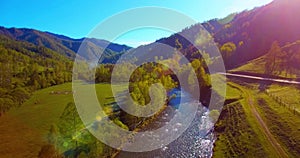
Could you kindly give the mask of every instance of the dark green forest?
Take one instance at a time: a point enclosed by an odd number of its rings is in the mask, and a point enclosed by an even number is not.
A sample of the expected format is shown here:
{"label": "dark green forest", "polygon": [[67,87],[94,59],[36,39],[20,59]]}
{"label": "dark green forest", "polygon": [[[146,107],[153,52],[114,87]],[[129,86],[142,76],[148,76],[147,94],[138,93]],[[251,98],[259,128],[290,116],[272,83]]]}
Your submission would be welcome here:
{"label": "dark green forest", "polygon": [[1,35],[0,38],[0,70],[0,115],[8,111],[11,107],[15,107],[21,105],[24,101],[30,97],[31,93],[39,89],[46,88],[50,86],[61,84],[72,81],[72,66],[73,68],[72,60],[69,58],[59,54],[45,47],[41,46],[37,46],[28,42],[16,41],[9,38]]}

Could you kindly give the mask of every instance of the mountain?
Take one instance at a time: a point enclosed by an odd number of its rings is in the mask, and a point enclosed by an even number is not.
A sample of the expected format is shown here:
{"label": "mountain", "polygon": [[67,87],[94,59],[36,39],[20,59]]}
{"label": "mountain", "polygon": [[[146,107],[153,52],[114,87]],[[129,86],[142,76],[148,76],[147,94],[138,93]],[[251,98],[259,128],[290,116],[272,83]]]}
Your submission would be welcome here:
{"label": "mountain", "polygon": [[86,49],[85,54],[82,54],[82,57],[88,60],[93,60],[98,53],[103,51],[105,45],[107,46],[104,52],[103,60],[108,63],[115,62],[110,60],[115,60],[115,56],[119,56],[117,55],[131,49],[131,47],[125,45],[121,45],[113,43],[103,40],[92,38],[88,38],[74,39],[66,36],[60,35],[55,34],[47,32],[43,32],[36,30],[32,29],[20,28],[21,29],[15,28],[8,28],[0,27],[0,34],[15,40],[28,42],[38,46],[43,46],[68,57],[73,59],[76,55],[76,53],[83,42],[85,43]]}
{"label": "mountain", "polygon": [[0,34],[0,104],[0,116],[11,108],[17,105],[21,105],[24,101],[28,99],[32,92],[39,89],[64,83],[72,81],[72,73],[73,63],[69,58],[50,49],[43,46],[38,46],[33,44],[26,41],[20,41],[14,40],[9,37]]}
{"label": "mountain", "polygon": [[[226,60],[226,68],[230,69],[238,67],[250,61],[266,54],[274,41],[278,41],[281,47],[288,43],[292,43],[300,39],[300,17],[294,15],[300,15],[300,1],[296,0],[275,0],[264,6],[255,8],[251,10],[232,14],[222,19],[214,19],[200,24],[196,24],[168,37],[160,39],[153,43],[136,48],[131,50],[136,57],[140,57],[139,52],[154,52],[157,57],[168,58],[168,55],[162,53],[162,46],[158,43],[166,44],[173,48],[182,47],[181,52],[190,60],[201,57],[200,53],[194,53],[198,50],[192,44],[179,34],[187,36],[195,42],[201,33],[202,26],[208,31],[213,39],[219,47],[229,42],[235,43],[236,49]],[[43,32],[31,29],[21,29],[0,27],[0,33],[15,40],[26,41],[39,46],[44,46],[68,57],[73,58],[84,40],[86,42],[82,45],[86,52],[81,56],[88,60],[93,60],[103,51],[103,47],[109,43],[108,41],[91,38],[73,39],[68,37],[47,32]],[[123,53],[131,49],[129,46],[110,43],[104,52],[102,59],[102,63],[115,63]],[[208,54],[213,58],[218,54]],[[204,52],[209,49],[203,46]],[[147,55],[142,58],[149,58]]]}
{"label": "mountain", "polygon": [[[255,8],[251,10],[238,13],[231,14],[223,19],[214,19],[200,24],[196,24],[168,37],[157,40],[156,43],[138,47],[138,48],[131,51],[138,56],[139,52],[147,51],[157,53],[154,55],[166,57],[163,53],[159,52],[162,46],[159,43],[167,44],[171,47],[176,48],[176,39],[182,46],[182,52],[188,59],[199,58],[200,56],[195,54],[196,49],[191,43],[181,36],[182,34],[195,41],[202,26],[209,32],[219,47],[229,42],[235,43],[236,49],[226,61],[226,68],[229,69],[235,68],[248,62],[254,59],[262,56],[266,54],[274,41],[278,41],[281,47],[288,43],[292,43],[300,39],[300,17],[295,15],[300,15],[300,0],[275,0],[272,2],[264,6]],[[217,54],[209,54],[213,56]]]}
{"label": "mountain", "polygon": [[275,0],[267,5],[260,7],[254,9],[249,11],[245,11],[236,15],[235,16],[232,21],[223,26],[222,29],[216,30],[211,32],[214,37],[216,42],[222,45],[227,42],[233,42],[237,47],[236,51],[234,52],[229,61],[227,67],[230,68],[236,67],[243,64],[248,61],[259,57],[267,53],[271,46],[274,41],[278,41],[281,46],[284,46],[285,44],[294,42],[300,39],[300,17],[295,15],[300,15],[300,1],[296,0]]}

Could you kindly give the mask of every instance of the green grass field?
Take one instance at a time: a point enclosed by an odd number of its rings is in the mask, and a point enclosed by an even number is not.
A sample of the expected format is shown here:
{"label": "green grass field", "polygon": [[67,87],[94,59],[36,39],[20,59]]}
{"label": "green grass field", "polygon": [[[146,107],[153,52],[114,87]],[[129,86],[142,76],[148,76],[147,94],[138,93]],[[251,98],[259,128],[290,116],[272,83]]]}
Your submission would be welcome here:
{"label": "green grass field", "polygon": [[263,94],[261,94],[258,98],[258,108],[260,112],[261,116],[263,116],[264,120],[268,126],[271,132],[276,138],[279,142],[282,145],[289,155],[289,157],[298,157],[300,154],[300,143],[299,145],[300,139],[300,118],[298,115],[294,115],[292,112],[276,103],[274,100],[269,98]]}
{"label": "green grass field", "polygon": [[260,57],[260,58],[255,59],[239,67],[232,70],[230,71],[233,71],[234,73],[234,71],[249,72],[261,74],[262,74],[266,71],[264,70],[265,64],[264,57]]}
{"label": "green grass field", "polygon": [[228,157],[276,157],[275,153],[271,149],[266,139],[262,134],[259,129],[258,125],[252,116],[249,108],[246,101],[247,97],[244,93],[243,88],[236,84],[230,83],[227,86],[227,90],[226,99],[239,98],[236,102],[231,103],[224,106],[218,122],[216,123],[215,130],[217,137],[215,144],[213,157],[219,158]]}
{"label": "green grass field", "polygon": [[[229,104],[224,106],[221,116],[216,126],[216,130],[218,138],[215,144],[214,152],[214,157],[232,157],[232,155],[240,157],[279,157],[274,150],[266,138],[254,117],[251,114],[251,110],[247,98],[253,98],[253,103],[262,118],[266,124],[271,133],[289,157],[298,157],[300,154],[300,147],[298,142],[300,142],[300,116],[293,113],[290,109],[279,104],[276,100],[265,93],[258,91],[258,84],[251,84],[235,81],[240,84],[232,83],[228,84],[241,90],[241,94],[243,94],[243,99],[239,100],[238,102]],[[299,91],[296,87],[284,85],[279,85],[273,84],[268,89],[269,93],[271,93],[282,98],[289,101],[289,103],[296,105],[299,99],[297,95]],[[227,88],[227,94],[231,92],[232,87]],[[251,151],[252,155],[245,151]],[[253,141],[253,135],[255,139]]]}
{"label": "green grass field", "polygon": [[[264,93],[258,93],[257,100],[258,108],[260,112],[261,116],[263,116],[265,121],[270,128],[270,130],[279,141],[285,148],[286,151],[288,151],[290,157],[299,157],[300,153],[300,118],[299,114],[293,113],[295,112],[289,108],[291,107],[280,105],[275,99]],[[292,86],[284,86],[275,84],[270,86],[268,90],[270,93],[281,98],[286,104],[292,105],[299,109],[299,89]]]}
{"label": "green grass field", "polygon": [[288,85],[272,84],[268,89],[268,93],[275,97],[279,97],[281,101],[285,103],[289,106],[294,107],[300,112],[300,89],[292,85]]}
{"label": "green grass field", "polygon": [[[242,96],[240,90],[235,87],[231,86],[227,84],[226,77],[222,75],[218,74],[213,74],[215,75],[211,76],[215,78],[215,84],[217,84],[213,87],[216,92],[223,97],[225,97],[227,99],[240,99]],[[226,84],[226,90],[224,94],[223,90],[224,91],[222,88],[222,84],[223,85]],[[223,95],[225,94],[226,96]]]}
{"label": "green grass field", "polygon": [[225,106],[222,112],[221,117],[215,127],[215,133],[217,133],[217,140],[215,143],[214,153],[214,157],[218,158],[231,157],[266,157],[267,153],[266,152],[261,144],[261,140],[257,139],[258,135],[259,134],[255,133],[249,121],[247,121],[247,116],[240,102],[235,102],[237,103],[232,103]]}
{"label": "green grass field", "polygon": [[[39,151],[42,145],[46,144],[46,137],[48,134],[49,129],[52,124],[57,124],[62,113],[65,107],[69,102],[73,102],[73,94],[71,93],[72,87],[71,83],[55,86],[48,88],[35,92],[29,100],[24,103],[21,107],[13,109],[6,114],[0,118],[0,157],[6,158],[9,157],[19,158],[29,157],[27,158],[37,157]],[[110,103],[114,100],[111,99],[112,95],[109,84],[97,84],[96,89],[98,100],[102,103]],[[57,94],[50,94],[55,93]]]}

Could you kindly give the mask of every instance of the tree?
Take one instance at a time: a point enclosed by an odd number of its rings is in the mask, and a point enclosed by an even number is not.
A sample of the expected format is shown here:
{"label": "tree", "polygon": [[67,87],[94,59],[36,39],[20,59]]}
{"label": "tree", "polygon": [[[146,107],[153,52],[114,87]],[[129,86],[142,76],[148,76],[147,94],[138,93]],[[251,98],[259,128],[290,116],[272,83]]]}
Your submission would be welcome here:
{"label": "tree", "polygon": [[266,56],[265,61],[266,59],[265,66],[265,74],[271,75],[275,75],[276,70],[278,65],[277,66],[277,62],[279,54],[281,54],[282,51],[280,45],[279,47],[279,43],[276,41],[274,41],[269,51]]}
{"label": "tree", "polygon": [[7,62],[8,63],[0,63],[0,86],[6,88],[10,88],[12,79],[12,71],[10,66],[11,64]]}
{"label": "tree", "polygon": [[173,81],[170,75],[166,76],[161,76],[160,81],[164,87],[165,88],[168,90],[170,90],[176,87],[177,85],[177,83]]}
{"label": "tree", "polygon": [[183,48],[183,46],[180,42],[178,38],[175,40],[175,44],[176,50],[181,51]]}
{"label": "tree", "polygon": [[18,87],[14,89],[11,93],[11,94],[16,102],[20,105],[21,104],[27,99],[29,98],[30,94],[28,91],[25,91],[27,90],[21,87]]}
{"label": "tree", "polygon": [[201,64],[202,65],[199,59],[196,59],[192,61],[192,67],[193,67],[195,71],[200,68]]}
{"label": "tree", "polygon": [[72,147],[76,148],[78,145],[78,141],[77,136],[79,129],[83,128],[84,126],[81,121],[78,115],[75,104],[71,102],[69,103],[68,103],[60,117],[60,122],[58,126],[59,130],[59,131],[62,137],[62,139],[60,143],[63,144],[64,147],[68,148],[72,148]]}
{"label": "tree", "polygon": [[225,61],[228,61],[229,59],[236,50],[236,45],[232,42],[229,42],[225,43],[225,44],[221,46],[220,50]]}
{"label": "tree", "polygon": [[191,91],[194,91],[195,87],[194,87],[196,83],[196,78],[195,77],[197,76],[193,75],[193,71],[191,70],[188,75],[188,84]]}
{"label": "tree", "polygon": [[58,135],[58,130],[56,126],[55,125],[51,125],[47,139],[48,139],[48,143],[54,145],[54,147],[57,143]]}
{"label": "tree", "polygon": [[107,65],[105,65],[101,64],[96,70],[95,78],[95,82],[109,82],[111,77],[111,72],[109,68],[108,69]]}

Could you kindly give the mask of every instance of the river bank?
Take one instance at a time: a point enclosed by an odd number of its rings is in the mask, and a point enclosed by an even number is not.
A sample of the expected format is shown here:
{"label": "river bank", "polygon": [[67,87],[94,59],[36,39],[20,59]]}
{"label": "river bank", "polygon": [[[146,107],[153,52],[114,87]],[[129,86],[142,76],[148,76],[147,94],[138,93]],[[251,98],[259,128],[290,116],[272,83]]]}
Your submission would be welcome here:
{"label": "river bank", "polygon": [[[148,122],[136,130],[137,132],[148,131],[152,131],[156,129],[160,128],[169,123],[176,113],[181,113],[178,109],[178,105],[182,99],[183,103],[182,107],[189,104],[198,104],[198,109],[195,117],[186,131],[177,139],[171,143],[158,149],[152,151],[146,152],[132,152],[120,151],[114,156],[118,158],[145,157],[191,157],[211,157],[213,150],[213,146],[215,139],[213,132],[213,125],[210,121],[209,116],[209,110],[205,107],[198,103],[190,102],[192,99],[188,98],[191,97],[183,91],[183,98],[179,98],[177,97],[170,101],[171,105],[166,106],[164,110],[153,118],[156,118]],[[170,133],[175,132],[182,125],[179,121],[178,123],[174,124],[171,129],[166,129],[165,132]],[[178,93],[177,89],[174,93]],[[155,135],[152,136],[155,137]]]}

